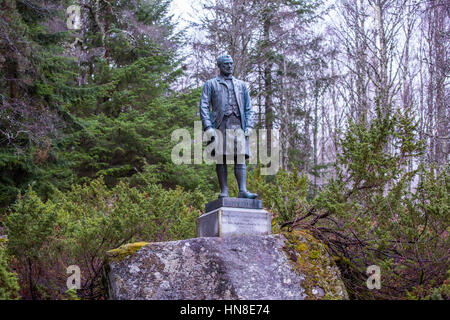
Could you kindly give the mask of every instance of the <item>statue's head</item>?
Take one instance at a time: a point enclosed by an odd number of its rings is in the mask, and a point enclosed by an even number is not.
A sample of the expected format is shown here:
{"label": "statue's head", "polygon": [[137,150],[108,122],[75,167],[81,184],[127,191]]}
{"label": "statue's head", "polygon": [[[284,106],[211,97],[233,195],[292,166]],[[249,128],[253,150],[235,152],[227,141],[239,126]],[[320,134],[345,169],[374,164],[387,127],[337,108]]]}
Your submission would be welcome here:
{"label": "statue's head", "polygon": [[229,76],[230,75],[233,73],[234,65],[233,60],[231,56],[227,54],[226,54],[219,56],[217,60],[217,64],[220,70],[220,73],[223,75]]}

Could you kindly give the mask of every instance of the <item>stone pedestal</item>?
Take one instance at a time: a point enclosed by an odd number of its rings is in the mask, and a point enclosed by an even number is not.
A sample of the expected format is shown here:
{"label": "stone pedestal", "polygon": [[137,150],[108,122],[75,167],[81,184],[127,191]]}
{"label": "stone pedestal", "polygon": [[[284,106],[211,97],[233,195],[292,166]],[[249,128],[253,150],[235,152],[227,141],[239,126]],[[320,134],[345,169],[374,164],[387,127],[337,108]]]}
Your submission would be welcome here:
{"label": "stone pedestal", "polygon": [[234,198],[222,198],[208,203],[205,207],[205,214],[199,217],[197,223],[197,237],[222,237],[248,235],[267,235],[271,234],[271,218],[270,213],[262,209],[262,200]]}

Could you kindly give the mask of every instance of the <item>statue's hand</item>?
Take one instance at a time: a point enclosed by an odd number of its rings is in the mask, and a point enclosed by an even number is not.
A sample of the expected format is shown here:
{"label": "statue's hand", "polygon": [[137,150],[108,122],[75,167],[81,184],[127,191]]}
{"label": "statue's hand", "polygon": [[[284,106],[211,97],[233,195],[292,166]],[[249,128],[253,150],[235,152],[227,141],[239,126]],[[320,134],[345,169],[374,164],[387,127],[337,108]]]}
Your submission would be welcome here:
{"label": "statue's hand", "polygon": [[211,137],[215,137],[217,136],[216,131],[214,128],[210,127],[206,130],[207,135]]}
{"label": "statue's hand", "polygon": [[246,128],[245,132],[244,133],[245,136],[247,137],[251,135],[253,130],[252,128]]}

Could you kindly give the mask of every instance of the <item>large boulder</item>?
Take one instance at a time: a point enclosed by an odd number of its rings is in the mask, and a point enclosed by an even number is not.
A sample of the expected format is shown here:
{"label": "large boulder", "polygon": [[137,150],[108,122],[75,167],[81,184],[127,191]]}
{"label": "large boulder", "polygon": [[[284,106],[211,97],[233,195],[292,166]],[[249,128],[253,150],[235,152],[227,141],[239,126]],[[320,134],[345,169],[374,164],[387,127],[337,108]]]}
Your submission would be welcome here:
{"label": "large boulder", "polygon": [[110,299],[148,299],[154,300],[177,299],[218,299],[247,299],[251,300],[264,299],[293,299],[297,300],[310,299],[347,299],[347,294],[340,277],[339,270],[327,253],[326,246],[305,232],[296,232],[283,235],[279,234],[263,236],[243,236],[223,238],[198,238],[167,242],[129,244],[108,252],[107,280]]}

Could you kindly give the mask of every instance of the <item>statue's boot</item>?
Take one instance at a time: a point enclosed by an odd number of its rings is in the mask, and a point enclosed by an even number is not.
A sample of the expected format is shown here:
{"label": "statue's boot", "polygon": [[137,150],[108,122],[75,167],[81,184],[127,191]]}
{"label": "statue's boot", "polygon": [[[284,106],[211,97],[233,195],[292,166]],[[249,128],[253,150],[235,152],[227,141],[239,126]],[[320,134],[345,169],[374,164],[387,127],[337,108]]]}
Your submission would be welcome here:
{"label": "statue's boot", "polygon": [[247,169],[245,164],[235,164],[234,167],[234,171],[235,175],[239,188],[238,198],[244,198],[253,199],[257,198],[258,195],[254,193],[249,192],[246,188],[246,175]]}
{"label": "statue's boot", "polygon": [[227,168],[227,164],[216,164],[216,171],[218,178],[221,191],[221,192],[218,197],[219,198],[229,197],[228,193],[227,178],[228,173]]}

